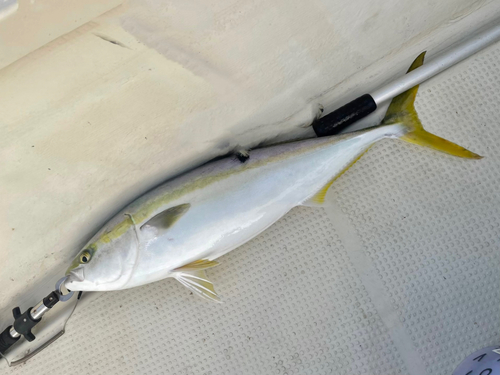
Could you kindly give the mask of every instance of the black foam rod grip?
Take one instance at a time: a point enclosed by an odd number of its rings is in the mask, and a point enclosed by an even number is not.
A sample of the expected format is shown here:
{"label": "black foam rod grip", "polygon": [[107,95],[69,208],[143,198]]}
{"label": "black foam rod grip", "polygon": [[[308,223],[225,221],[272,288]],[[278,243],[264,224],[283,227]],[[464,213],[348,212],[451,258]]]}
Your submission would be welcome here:
{"label": "black foam rod grip", "polygon": [[313,125],[314,130],[318,137],[332,135],[336,134],[348,126],[372,113],[377,109],[377,104],[369,93],[361,96],[323,117],[314,122]]}

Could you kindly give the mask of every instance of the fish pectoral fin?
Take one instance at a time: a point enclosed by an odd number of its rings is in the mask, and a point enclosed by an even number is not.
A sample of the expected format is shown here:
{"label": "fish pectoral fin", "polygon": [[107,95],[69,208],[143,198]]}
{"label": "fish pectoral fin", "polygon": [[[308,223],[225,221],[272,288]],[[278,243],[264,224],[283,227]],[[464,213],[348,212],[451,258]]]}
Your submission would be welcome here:
{"label": "fish pectoral fin", "polygon": [[188,203],[175,206],[170,208],[158,214],[149,220],[141,226],[141,231],[146,233],[153,234],[157,236],[162,232],[173,226],[188,210],[192,206]]}
{"label": "fish pectoral fin", "polygon": [[209,281],[207,277],[204,269],[190,269],[192,270],[181,271],[177,272],[173,275],[181,284],[185,286],[194,293],[199,296],[205,299],[216,302],[221,302],[220,298],[215,291],[213,284]]}

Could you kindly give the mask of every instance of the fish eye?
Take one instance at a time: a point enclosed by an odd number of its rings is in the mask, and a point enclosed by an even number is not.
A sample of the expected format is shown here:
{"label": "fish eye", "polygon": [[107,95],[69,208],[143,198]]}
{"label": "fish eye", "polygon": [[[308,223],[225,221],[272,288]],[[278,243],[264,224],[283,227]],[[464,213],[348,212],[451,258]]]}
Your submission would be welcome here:
{"label": "fish eye", "polygon": [[85,264],[89,262],[91,258],[91,254],[88,250],[84,250],[81,254],[79,259],[81,264]]}

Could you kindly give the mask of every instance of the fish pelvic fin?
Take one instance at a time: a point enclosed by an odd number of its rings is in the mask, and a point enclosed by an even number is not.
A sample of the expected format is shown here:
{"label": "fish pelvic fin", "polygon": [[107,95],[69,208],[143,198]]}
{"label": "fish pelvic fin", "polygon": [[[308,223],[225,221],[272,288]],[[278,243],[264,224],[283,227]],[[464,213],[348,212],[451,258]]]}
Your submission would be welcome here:
{"label": "fish pelvic fin", "polygon": [[199,260],[174,270],[173,277],[195,294],[210,301],[218,302],[220,303],[221,301],[214,288],[213,284],[208,279],[205,270],[218,265],[218,262],[206,260]]}
{"label": "fish pelvic fin", "polygon": [[[481,156],[445,139],[426,131],[423,127],[414,106],[415,99],[418,91],[419,84],[393,98],[384,118],[382,122],[383,125],[402,124],[404,128],[404,132],[398,137],[407,142],[430,148],[452,155],[464,158],[477,159],[481,159]],[[408,70],[408,73],[422,65],[424,61],[425,52],[422,52],[414,61]]]}
{"label": "fish pelvic fin", "polygon": [[216,261],[204,259],[200,259],[202,260],[197,260],[178,268],[174,270],[177,271],[183,271],[198,270],[202,270],[214,267],[219,265],[220,264]]}

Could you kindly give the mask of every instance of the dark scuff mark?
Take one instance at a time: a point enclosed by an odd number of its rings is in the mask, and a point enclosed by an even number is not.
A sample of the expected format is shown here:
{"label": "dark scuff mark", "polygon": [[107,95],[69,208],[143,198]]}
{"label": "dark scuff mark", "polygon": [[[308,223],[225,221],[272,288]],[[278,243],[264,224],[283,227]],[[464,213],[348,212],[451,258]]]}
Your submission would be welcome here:
{"label": "dark scuff mark", "polygon": [[131,48],[120,42],[111,38],[100,34],[95,34],[94,32],[94,35],[105,41],[110,43],[124,48],[131,49]]}

